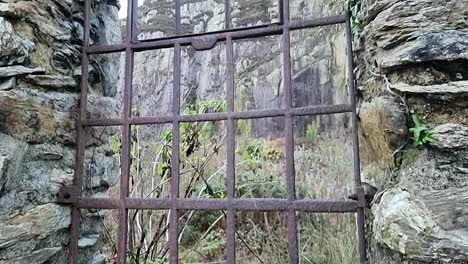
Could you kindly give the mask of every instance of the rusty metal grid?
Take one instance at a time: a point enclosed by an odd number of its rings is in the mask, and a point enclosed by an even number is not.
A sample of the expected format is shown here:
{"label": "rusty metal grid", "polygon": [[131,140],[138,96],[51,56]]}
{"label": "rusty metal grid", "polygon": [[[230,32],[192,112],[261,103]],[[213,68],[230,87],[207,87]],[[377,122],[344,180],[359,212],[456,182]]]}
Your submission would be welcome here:
{"label": "rusty metal grid", "polygon": [[[128,0],[127,25],[125,44],[90,46],[90,17],[92,0],[84,0],[84,30],[80,106],[80,115],[77,126],[77,141],[76,164],[73,186],[62,188],[59,194],[58,201],[72,206],[72,216],[69,247],[70,264],[78,264],[78,246],[80,219],[80,209],[119,209],[117,253],[117,264],[126,264],[128,225],[127,218],[129,209],[137,209],[170,210],[169,239],[169,264],[178,264],[178,211],[187,209],[196,210],[226,210],[226,263],[236,264],[234,211],[283,211],[288,213],[288,258],[290,264],[299,264],[296,212],[335,213],[357,213],[358,249],[360,263],[366,262],[364,209],[366,205],[364,191],[361,183],[357,117],[356,115],[355,84],[353,73],[352,36],[349,14],[295,22],[289,21],[289,0],[279,0],[279,11],[280,19],[278,23],[245,28],[232,28],[231,23],[229,0],[225,0],[225,30],[200,34],[181,35],[181,0],[174,0],[175,4],[176,36],[144,41],[137,40],[137,0]],[[296,199],[295,180],[293,117],[338,113],[352,113],[354,168],[354,181],[356,192],[351,201],[330,201],[300,200]],[[290,51],[290,31],[336,24],[346,24],[348,82],[349,104],[313,106],[296,108],[292,107],[292,89]],[[235,120],[242,119],[264,118],[267,117],[285,117],[285,136],[287,199],[274,199],[264,198],[242,199],[235,197]],[[227,127],[227,162],[226,174],[227,199],[199,199],[179,198],[179,126],[181,122],[217,121],[226,119]],[[282,38],[281,46],[283,57],[284,95],[285,107],[281,109],[234,112],[234,92],[235,88],[234,75],[233,40],[260,37],[280,34]],[[180,115],[181,47],[190,45],[198,50],[207,50],[215,46],[219,42],[226,42],[227,81],[227,112],[196,115]],[[130,130],[131,125],[157,124],[172,123],[172,135],[171,198],[158,199],[129,198],[130,148],[131,139]],[[172,114],[148,117],[131,117],[134,52],[174,47],[173,96]],[[84,174],[85,128],[91,126],[120,126],[122,130],[122,145],[120,187],[120,198],[90,198],[81,196]],[[123,117],[116,119],[86,119],[89,55],[119,52],[125,52],[125,79]]]}

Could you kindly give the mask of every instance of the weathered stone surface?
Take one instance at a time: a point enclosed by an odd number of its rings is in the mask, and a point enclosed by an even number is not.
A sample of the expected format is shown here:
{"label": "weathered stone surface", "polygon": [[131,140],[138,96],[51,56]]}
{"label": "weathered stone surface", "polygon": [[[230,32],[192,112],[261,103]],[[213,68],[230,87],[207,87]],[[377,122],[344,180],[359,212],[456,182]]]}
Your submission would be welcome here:
{"label": "weathered stone surface", "polygon": [[46,71],[42,68],[31,68],[23,66],[18,65],[16,66],[10,66],[0,67],[0,78],[10,77],[18,75],[22,75],[36,73],[43,73]]}
{"label": "weathered stone surface", "polygon": [[73,77],[63,76],[41,75],[27,75],[26,77],[25,75],[25,80],[33,84],[49,88],[56,89],[77,89],[78,85]]}
{"label": "weathered stone surface", "polygon": [[17,179],[17,175],[20,169],[23,158],[27,147],[25,143],[16,140],[11,137],[4,134],[0,133],[0,198],[2,197],[4,192],[12,186]]}
{"label": "weathered stone surface", "polygon": [[105,264],[106,262],[106,256],[103,254],[96,254],[93,258],[93,259],[91,264]]}
{"label": "weathered stone surface", "polygon": [[66,154],[64,153],[66,152],[61,145],[53,144],[49,144],[45,143],[47,144],[42,144],[34,145],[31,149],[30,148],[29,159],[34,160],[49,160],[47,161],[59,160],[63,159]]}
{"label": "weathered stone surface", "polygon": [[4,90],[8,90],[13,89],[16,87],[16,78],[14,77],[9,77],[11,78],[4,79],[3,82],[0,83],[0,91]]}
{"label": "weathered stone surface", "polygon": [[377,162],[381,168],[392,168],[394,165],[394,161],[393,152],[401,146],[407,141],[408,134],[408,130],[406,127],[406,116],[398,102],[391,98],[387,97],[377,97],[369,102],[364,102],[360,108],[359,113],[361,121],[362,132],[371,150],[371,157],[375,157]]}
{"label": "weathered stone surface", "polygon": [[[371,102],[383,94],[394,97],[397,102],[404,102],[409,111],[423,117],[433,128],[430,132],[435,140],[423,146],[403,148],[396,156],[397,166],[387,173],[373,169],[388,155],[377,152],[371,154],[377,159],[363,170],[363,181],[378,188],[369,214],[368,249],[370,263],[389,264],[411,264],[442,263],[455,264],[466,263],[468,256],[468,212],[466,208],[468,185],[468,130],[465,123],[466,98],[468,94],[468,72],[466,68],[468,61],[468,2],[464,0],[439,1],[435,0],[370,0],[364,35],[363,56],[367,59],[361,63],[363,68],[361,80],[365,100]],[[384,142],[386,137],[381,136],[375,141],[376,133],[366,131],[371,115],[363,115],[362,110],[370,103],[364,102],[361,108],[360,118],[363,133],[372,137],[365,137],[367,145]],[[396,123],[395,129],[407,129],[412,123]],[[392,109],[387,108],[382,115],[392,115]],[[403,98],[388,92],[388,87]],[[382,78],[375,73],[387,76]]]}
{"label": "weathered stone surface", "polygon": [[458,81],[456,82],[450,82],[441,84],[425,85],[413,85],[402,83],[391,84],[391,88],[402,93],[413,95],[419,95],[424,96],[430,99],[434,99],[453,102],[457,103],[457,105],[467,105],[466,100],[468,96],[468,81]]}
{"label": "weathered stone surface", "polygon": [[425,94],[446,94],[461,95],[468,94],[468,81],[461,81],[457,82],[452,82],[441,84],[437,84],[425,86],[417,85],[411,85],[403,83],[397,83],[391,85],[392,89],[402,92],[406,93]]}
{"label": "weathered stone surface", "polygon": [[377,61],[377,66],[384,70],[415,63],[421,63],[435,61],[451,61],[468,59],[467,23],[465,19],[468,14],[465,1],[446,1],[442,2],[435,0],[407,0],[403,1],[385,0],[379,0],[374,2],[369,11],[369,18],[370,22],[366,28],[366,41],[371,61]]}
{"label": "weathered stone surface", "polygon": [[383,68],[390,68],[412,63],[430,62],[434,60],[439,61],[452,61],[460,59],[468,59],[468,33],[460,32],[434,32],[420,37],[415,40],[406,43],[402,45],[396,50],[383,52],[379,58],[378,56],[378,64]]}
{"label": "weathered stone surface", "polygon": [[110,97],[104,97],[94,94],[90,94],[88,97],[87,115],[85,116],[89,119],[100,119],[113,118],[120,117],[122,113],[122,107],[123,107],[122,103],[114,98]]}
{"label": "weathered stone surface", "polygon": [[364,185],[366,194],[373,195],[375,194],[376,190],[380,190],[380,189],[384,188],[387,183],[388,178],[390,177],[391,173],[389,169],[383,169],[376,164],[372,163],[363,167],[361,171],[361,180]]}
{"label": "weathered stone surface", "polygon": [[[94,193],[99,192],[106,190],[108,186],[113,186],[118,183],[120,168],[119,160],[117,159],[109,149],[101,148],[92,148],[85,153],[86,160],[85,169],[86,173],[89,177],[85,185],[87,188],[92,189]],[[105,137],[108,138],[109,134]]]}
{"label": "weathered stone surface", "polygon": [[3,66],[15,64],[20,64],[24,63],[32,49],[34,48],[34,44],[31,40],[23,38],[18,36],[11,23],[1,16],[0,18],[0,66]]}
{"label": "weathered stone surface", "polygon": [[467,222],[468,212],[465,205],[468,201],[467,188],[459,189],[450,188],[446,189],[415,193],[410,193],[402,189],[387,189],[381,196],[380,203],[372,208],[374,217],[373,233],[377,241],[402,254],[407,258],[415,260],[429,262],[443,259],[447,263],[458,263],[468,257],[468,242]]}
{"label": "weathered stone surface", "polygon": [[[66,24],[65,17],[61,10],[54,7],[47,9],[47,2],[35,1],[17,1],[19,2],[5,3],[0,3],[0,15],[8,18],[19,19],[25,19],[32,24],[43,34],[52,37],[57,40],[69,40],[71,37],[70,29],[68,24]],[[50,19],[50,17],[54,17],[54,19]],[[26,17],[25,14],[29,14]]]}
{"label": "weathered stone surface", "polygon": [[[468,160],[467,152],[435,152],[427,150],[418,150],[412,149],[405,154],[401,168],[394,176],[395,182],[377,194],[372,209],[372,237],[381,245],[400,256],[401,262],[394,260],[383,263],[437,263],[442,260],[446,263],[459,263],[468,256],[468,245],[466,241],[468,233],[468,211],[464,208],[468,198],[466,194],[468,189],[468,170],[465,165]],[[375,255],[382,254],[382,250],[371,257],[375,260]]]}
{"label": "weathered stone surface", "polygon": [[71,208],[53,204],[47,204],[43,205],[40,205],[25,212],[18,212],[5,217],[5,216],[2,217],[0,223],[0,248],[9,247],[22,240],[44,238],[62,229],[67,228],[70,224],[70,209]]}
{"label": "weathered stone surface", "polygon": [[63,250],[63,248],[61,247],[56,247],[52,248],[46,248],[34,251],[30,254],[17,258],[12,259],[5,261],[1,261],[0,259],[0,264],[26,264],[30,263],[41,264],[45,263],[48,261],[55,255],[59,252]]}
{"label": "weathered stone surface", "polygon": [[445,124],[437,126],[431,131],[433,136],[436,140],[431,144],[439,148],[451,150],[456,149],[468,149],[468,127],[462,125],[456,124],[452,124]]}
{"label": "weathered stone surface", "polygon": [[61,170],[57,169],[52,169],[49,176],[49,184],[50,182],[49,191],[53,194],[58,194],[61,186],[68,186],[73,184],[73,180],[74,174],[72,170],[66,171]]}
{"label": "weathered stone surface", "polygon": [[28,89],[15,90],[0,92],[0,120],[3,120],[0,124],[0,132],[10,135],[18,139],[39,143],[48,140],[54,140],[55,142],[70,143],[75,142],[76,133],[75,126],[77,96],[68,94],[56,93],[46,93]]}
{"label": "weathered stone surface", "polygon": [[78,241],[78,246],[79,248],[83,248],[90,247],[96,244],[99,238],[99,234],[92,234],[94,235],[90,235],[83,237],[81,237]]}
{"label": "weathered stone surface", "polygon": [[[83,0],[57,0],[11,1],[0,1],[0,87],[0,264],[59,263],[68,263],[67,256],[68,229],[70,222],[70,209],[56,204],[56,195],[61,187],[72,184],[74,174],[76,127],[78,100],[78,85],[83,33]],[[115,98],[119,71],[119,53],[103,59],[98,56],[91,56],[90,74],[91,78],[88,109],[92,118],[116,116],[120,109],[120,105]],[[113,38],[120,38],[120,30],[117,18],[117,4],[115,0],[94,1],[91,43],[114,43]],[[94,190],[105,193],[118,175],[114,170],[103,166],[114,166],[118,169],[117,159],[107,145],[108,134],[102,141],[96,140],[87,153],[97,149],[104,161],[94,161],[93,171],[99,172],[96,177],[102,179],[93,183]],[[102,242],[100,238],[79,251],[82,263],[98,263],[106,260],[99,257]],[[82,223],[86,223],[86,234],[100,234],[102,230],[102,221],[90,221],[87,216],[82,216]]]}
{"label": "weathered stone surface", "polygon": [[[78,95],[53,92],[42,92],[30,89],[17,89],[19,90],[6,91],[0,92],[0,118],[3,122],[0,123],[0,132],[10,135],[16,138],[30,142],[40,143],[49,140],[59,143],[74,144],[76,137],[75,120],[77,116],[77,109]],[[109,97],[90,96],[89,101],[89,109],[92,114],[92,118],[103,118],[112,116],[116,116],[120,108],[115,100]]]}

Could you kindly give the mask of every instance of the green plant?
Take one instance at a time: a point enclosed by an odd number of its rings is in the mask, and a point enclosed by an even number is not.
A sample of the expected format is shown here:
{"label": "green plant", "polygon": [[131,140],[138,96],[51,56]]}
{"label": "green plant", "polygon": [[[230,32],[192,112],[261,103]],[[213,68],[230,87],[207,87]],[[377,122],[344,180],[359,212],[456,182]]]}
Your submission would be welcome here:
{"label": "green plant", "polygon": [[227,112],[227,104],[225,100],[210,100],[202,99],[197,104],[189,105],[186,108],[186,112],[187,112],[191,115],[207,113],[226,112]]}
{"label": "green plant", "polygon": [[416,114],[412,114],[412,119],[414,127],[410,128],[410,130],[412,133],[413,145],[416,146],[424,145],[430,143],[434,142],[435,140],[432,135],[431,128],[427,123]]}
{"label": "green plant", "polygon": [[248,167],[251,171],[255,171],[258,168],[259,164],[259,158],[262,150],[260,142],[252,142],[254,143],[247,144],[244,148],[242,153],[242,157],[246,162]]}
{"label": "green plant", "polygon": [[121,142],[119,137],[117,136],[113,136],[109,137],[109,145],[111,148],[114,154],[114,155],[119,156],[120,151],[121,147]]}
{"label": "green plant", "polygon": [[201,239],[200,243],[201,251],[209,258],[213,258],[217,256],[222,254],[222,249],[224,248],[225,242],[225,237],[224,230],[220,228],[221,229],[211,231],[211,232]]}
{"label": "green plant", "polygon": [[[223,199],[227,196],[226,181],[226,127],[215,122],[180,122],[180,154],[179,159],[180,197],[188,198]],[[236,177],[234,196],[241,198],[266,198],[287,199],[286,179],[284,173],[286,164],[284,154],[284,140],[276,138],[256,138],[250,131],[250,120],[243,120],[242,126],[237,126],[236,135],[237,150],[235,159]],[[332,188],[338,182],[343,182],[343,175],[349,175],[348,155],[339,156],[351,148],[340,138],[318,137],[318,127],[314,121],[306,126],[305,134],[310,139],[315,139],[314,144],[305,144],[294,147],[298,181],[296,187],[298,198],[334,198]],[[133,197],[167,198],[171,175],[173,130],[168,126],[153,129],[157,134],[150,139],[144,129],[132,131],[132,140],[135,144],[135,158],[132,158],[132,176],[129,189],[136,192]],[[236,212],[236,234],[239,259],[238,264],[265,263],[287,263],[287,214],[276,212]],[[198,211],[179,211],[179,241],[181,262],[202,263],[221,261],[224,257],[225,237],[225,211]],[[332,263],[341,264],[356,263],[354,257],[355,242],[354,237],[355,230],[349,230],[344,227],[353,223],[328,221],[318,217],[311,219],[303,217],[301,223],[302,242],[300,249],[303,263],[325,264]],[[149,210],[136,210],[129,218],[129,241],[128,262],[132,264],[158,264],[167,263],[168,247],[168,212],[156,212]],[[223,102],[214,102],[204,101],[191,108],[193,114],[213,112],[223,108]],[[114,149],[119,151],[120,141],[116,137],[113,141]],[[336,227],[341,233],[323,229],[327,226]]]}
{"label": "green plant", "polygon": [[354,43],[356,47],[360,47],[362,43],[361,42],[363,36],[364,24],[365,19],[366,15],[365,9],[361,2],[362,1],[352,0],[347,0],[347,8],[349,13],[350,11],[351,19],[351,29],[353,36],[353,43]]}
{"label": "green plant", "polygon": [[318,134],[318,127],[315,121],[312,121],[307,124],[306,133],[306,138],[311,141],[315,140],[317,138]]}
{"label": "green plant", "polygon": [[201,100],[199,110],[199,112],[207,113],[220,112],[226,112],[227,110],[227,104],[225,100]]}
{"label": "green plant", "polygon": [[166,132],[162,133],[160,137],[161,139],[161,143],[156,151],[156,153],[161,153],[161,156],[160,161],[157,168],[157,173],[162,176],[164,176],[166,172],[170,171],[170,165],[172,154],[172,129],[170,129]]}

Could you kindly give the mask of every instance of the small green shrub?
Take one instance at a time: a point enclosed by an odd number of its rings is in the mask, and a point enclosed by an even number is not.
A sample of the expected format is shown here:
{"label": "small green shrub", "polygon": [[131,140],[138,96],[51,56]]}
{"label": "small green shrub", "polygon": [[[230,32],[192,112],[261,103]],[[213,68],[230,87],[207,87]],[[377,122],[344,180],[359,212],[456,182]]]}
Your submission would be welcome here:
{"label": "small green shrub", "polygon": [[260,166],[259,159],[262,149],[260,142],[252,142],[254,143],[247,144],[243,149],[242,153],[242,157],[246,163],[249,170],[254,171]]}
{"label": "small green shrub", "polygon": [[412,133],[413,145],[415,146],[419,146],[434,142],[435,140],[432,135],[431,131],[431,127],[422,119],[416,114],[412,114],[413,125],[414,125],[410,130]]}

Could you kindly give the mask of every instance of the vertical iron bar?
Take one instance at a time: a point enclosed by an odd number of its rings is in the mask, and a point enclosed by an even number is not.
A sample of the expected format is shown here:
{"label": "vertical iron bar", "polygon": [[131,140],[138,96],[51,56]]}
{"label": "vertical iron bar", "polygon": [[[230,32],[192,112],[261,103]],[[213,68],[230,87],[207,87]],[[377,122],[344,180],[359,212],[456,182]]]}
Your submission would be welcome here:
{"label": "vertical iron bar", "polygon": [[224,1],[225,9],[225,28],[226,30],[231,28],[231,13],[230,0],[226,0]]}
{"label": "vertical iron bar", "polygon": [[[235,135],[235,122],[231,115],[227,121],[227,181],[226,179],[227,187],[227,199],[235,199],[235,146],[236,142]],[[228,37],[226,40],[226,55],[227,77],[227,107],[228,113],[234,113],[235,82],[234,77],[235,65],[233,55],[233,47],[232,38]],[[226,228],[226,236],[227,264],[236,264],[235,234],[235,227],[234,210],[230,207],[227,211]]]}
{"label": "vertical iron bar", "polygon": [[[284,24],[284,18],[285,16],[289,16],[289,14],[286,14],[285,13],[284,8],[284,4],[283,0],[278,0],[278,5],[279,5],[278,9],[279,19],[280,24]],[[289,6],[288,8],[288,13],[289,13]],[[288,21],[289,23],[289,18]]]}
{"label": "vertical iron bar", "polygon": [[[180,154],[180,125],[179,121],[180,113],[180,86],[181,64],[181,47],[179,42],[177,42],[174,47],[173,74],[173,101],[172,112],[173,118],[172,127],[172,150],[171,173],[171,203],[169,233],[169,264],[178,264],[178,233],[179,235],[178,226],[178,211],[176,202],[179,196],[179,192],[180,160],[179,162]],[[181,5],[180,0],[175,0],[176,35],[181,34]]]}
{"label": "vertical iron bar", "polygon": [[353,49],[352,44],[352,34],[350,18],[351,18],[349,13],[347,13],[346,28],[347,54],[348,83],[350,101],[353,110],[352,115],[353,138],[354,172],[355,185],[358,199],[357,221],[358,229],[358,247],[360,262],[362,264],[366,263],[365,227],[365,221],[364,208],[366,204],[365,197],[363,191],[360,174],[360,161],[359,144],[358,125],[356,109],[355,79],[354,76]]}
{"label": "vertical iron bar", "polygon": [[128,211],[125,205],[125,200],[128,196],[129,189],[130,163],[131,128],[128,120],[131,118],[132,92],[134,57],[134,53],[131,47],[133,32],[134,12],[133,10],[137,0],[128,0],[127,9],[126,47],[125,54],[126,59],[125,64],[125,78],[123,104],[124,104],[123,114],[122,137],[121,173],[120,184],[120,197],[119,220],[118,230],[117,253],[117,264],[126,264],[126,259],[128,232]]}
{"label": "vertical iron bar", "polygon": [[[87,53],[85,52],[85,48],[89,46],[90,34],[90,22],[91,0],[84,0],[84,7],[83,18],[84,23],[83,28],[83,44],[81,60],[82,66],[81,71],[80,98],[79,104],[80,110],[77,122],[77,147],[75,160],[74,185],[79,189],[79,193],[81,197],[83,185],[84,169],[85,130],[81,123],[84,118],[86,118],[87,104],[87,99],[89,58]],[[71,221],[69,245],[69,260],[71,264],[78,264],[78,245],[80,222],[80,209],[74,204],[71,209]]]}
{"label": "vertical iron bar", "polygon": [[[288,200],[291,202],[296,199],[295,176],[294,153],[294,145],[293,122],[291,113],[293,92],[291,74],[290,43],[289,20],[289,0],[283,0],[281,5],[282,13],[282,21],[285,26],[283,30],[282,39],[283,67],[283,73],[284,83],[283,87],[284,91],[284,106],[286,110],[285,123],[285,135],[286,168],[287,184]],[[295,264],[299,263],[298,258],[297,223],[296,213],[293,208],[288,211],[288,262],[291,264]]]}
{"label": "vertical iron bar", "polygon": [[[121,165],[119,217],[117,254],[117,264],[125,264],[126,260],[128,228],[128,211],[125,201],[128,196],[129,188],[130,167],[131,127],[130,123],[132,103],[132,89],[134,58],[132,43],[137,41],[138,31],[138,5],[137,0],[128,0],[125,52],[126,59],[125,72],[124,107],[122,121],[122,156]],[[169,233],[170,239],[169,244],[170,264],[178,264],[178,207],[180,172],[180,106],[181,40],[177,40],[174,45],[173,97],[172,116],[172,144],[170,222]],[[286,178],[289,204],[293,204],[296,199],[294,152],[294,136],[292,111],[293,105],[293,92],[291,72],[289,0],[279,0],[279,7],[280,21],[284,26],[282,36],[284,101],[285,119],[285,130]],[[354,174],[355,186],[358,193],[358,204],[357,217],[360,263],[366,263],[364,208],[366,203],[360,177],[360,164],[354,76],[353,71],[352,36],[349,12],[346,21],[349,95],[353,111],[352,123],[353,127]],[[235,68],[232,37],[228,36],[226,40],[227,85],[226,92],[228,115],[226,122],[227,130],[227,149],[226,178],[227,198],[230,202],[235,200],[235,121],[232,115],[234,111],[235,86],[234,77]],[[80,103],[80,116],[77,129],[77,146],[74,184],[80,188],[80,193],[83,183],[83,162],[85,147],[84,127],[80,121],[86,117],[89,60],[87,53],[83,51],[82,60],[81,92]],[[295,209],[291,205],[288,209],[288,259],[290,264],[299,264],[297,218]],[[235,264],[236,260],[235,239],[235,216],[232,203],[228,203],[226,221],[226,232],[227,264]],[[73,204],[69,251],[70,249],[70,263],[78,264],[78,247],[80,216],[80,212],[76,204]],[[91,0],[85,0],[83,47],[89,47]],[[181,0],[175,0],[176,35],[181,36]],[[232,27],[230,0],[225,0],[225,26],[227,30]]]}
{"label": "vertical iron bar", "polygon": [[138,41],[139,27],[139,15],[138,4],[138,0],[128,0],[131,1],[132,6],[132,10],[131,25],[132,29],[131,33],[132,37],[132,42],[134,42]]}
{"label": "vertical iron bar", "polygon": [[177,43],[174,48],[174,62],[173,85],[173,102],[172,143],[171,179],[171,199],[170,224],[169,228],[170,240],[170,264],[178,264],[178,214],[176,200],[179,196],[179,169],[180,163],[179,159],[180,151],[180,125],[179,121],[180,111],[180,85],[181,63],[181,47],[179,43]]}

